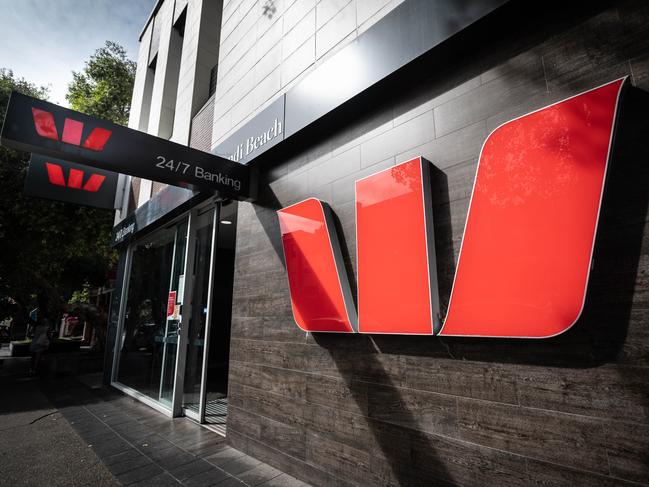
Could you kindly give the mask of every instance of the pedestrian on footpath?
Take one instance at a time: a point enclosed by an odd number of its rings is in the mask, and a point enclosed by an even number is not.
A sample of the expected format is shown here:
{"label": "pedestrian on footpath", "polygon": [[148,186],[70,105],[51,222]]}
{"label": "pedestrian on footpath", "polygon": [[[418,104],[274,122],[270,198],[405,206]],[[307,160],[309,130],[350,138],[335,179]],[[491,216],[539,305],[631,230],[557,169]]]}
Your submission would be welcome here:
{"label": "pedestrian on footpath", "polygon": [[47,315],[47,305],[44,300],[38,300],[41,301],[41,306],[39,306],[39,315],[40,315],[34,328],[32,340],[30,347],[31,357],[31,362],[30,375],[36,375],[43,353],[49,348],[50,342],[49,334],[51,327],[51,322]]}

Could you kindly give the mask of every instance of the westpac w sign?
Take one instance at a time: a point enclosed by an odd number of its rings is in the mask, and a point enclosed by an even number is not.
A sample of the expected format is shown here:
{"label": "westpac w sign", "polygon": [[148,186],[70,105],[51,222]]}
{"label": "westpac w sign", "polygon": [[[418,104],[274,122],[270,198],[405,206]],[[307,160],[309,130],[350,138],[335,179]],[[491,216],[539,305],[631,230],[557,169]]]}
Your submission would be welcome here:
{"label": "westpac w sign", "polygon": [[88,206],[107,209],[115,209],[118,205],[117,196],[118,174],[116,173],[48,157],[37,154],[32,154],[25,182],[24,191],[27,195]]}
{"label": "westpac w sign", "polygon": [[250,168],[221,157],[93,117],[12,91],[0,137],[0,141],[7,147],[41,154],[115,172],[153,180],[178,186],[215,190],[224,196],[241,200],[254,199],[256,188],[251,176]]}
{"label": "westpac w sign", "polygon": [[377,173],[356,182],[356,217],[358,305],[354,303],[331,212],[327,204],[311,198],[278,211],[294,317],[298,327],[311,332],[374,333],[493,337],[547,338],[567,331],[579,318],[584,305],[618,104],[625,79],[621,79],[505,123],[490,134],[481,151],[448,309],[444,317],[440,314],[428,162],[418,158]]}

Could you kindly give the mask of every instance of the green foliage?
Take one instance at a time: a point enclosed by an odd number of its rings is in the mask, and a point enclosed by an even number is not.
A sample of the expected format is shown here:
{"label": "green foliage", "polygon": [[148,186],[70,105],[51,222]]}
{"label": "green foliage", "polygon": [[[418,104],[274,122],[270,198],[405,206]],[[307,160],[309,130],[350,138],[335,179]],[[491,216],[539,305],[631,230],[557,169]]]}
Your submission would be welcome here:
{"label": "green foliage", "polygon": [[89,303],[89,285],[84,285],[82,290],[75,290],[72,295],[68,302],[72,305],[75,304],[85,304]]}
{"label": "green foliage", "polygon": [[[0,317],[22,314],[36,305],[36,295],[47,295],[51,312],[58,313],[74,294],[77,301],[82,300],[88,285],[100,286],[106,283],[106,273],[116,260],[115,252],[108,246],[113,222],[113,212],[105,210],[83,207],[72,204],[40,199],[22,195],[29,154],[0,147],[0,180],[4,184],[0,195]],[[67,98],[73,108],[91,115],[123,124],[127,121],[136,64],[126,58],[124,49],[116,43],[107,42],[105,47],[98,49],[88,62],[82,73],[73,73],[74,79],[70,85]],[[14,90],[46,100],[48,91],[14,75],[10,70],[0,68],[0,120],[3,120],[10,93]]]}
{"label": "green foliage", "polygon": [[127,58],[124,48],[116,43],[107,41],[104,47],[98,49],[86,64],[82,72],[73,72],[73,81],[69,84],[66,98],[70,104],[71,108],[89,115],[99,117],[119,124],[126,125],[128,120],[132,90],[135,76],[136,64]]}

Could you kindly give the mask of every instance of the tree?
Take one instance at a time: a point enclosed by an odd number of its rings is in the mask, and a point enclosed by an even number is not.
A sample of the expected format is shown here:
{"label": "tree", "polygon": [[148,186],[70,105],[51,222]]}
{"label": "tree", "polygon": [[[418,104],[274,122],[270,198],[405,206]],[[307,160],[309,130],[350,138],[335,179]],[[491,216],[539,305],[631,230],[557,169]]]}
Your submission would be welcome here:
{"label": "tree", "polygon": [[[112,224],[112,217],[109,212],[57,202],[38,199],[23,195],[23,186],[28,164],[29,154],[0,147],[0,179],[3,183],[3,190],[0,194],[0,281],[0,305],[3,316],[24,317],[30,307],[37,306],[37,296],[46,296],[50,314],[56,316],[74,290],[81,287],[86,282],[101,284],[105,283],[106,267],[113,255],[108,245],[109,234]],[[47,97],[47,90],[15,77],[12,71],[0,69],[0,116],[4,117],[10,93],[14,90],[40,98]]]}
{"label": "tree", "polygon": [[[106,272],[116,260],[115,252],[109,246],[113,215],[110,211],[39,199],[23,195],[23,185],[28,164],[29,154],[0,147],[0,179],[3,183],[3,189],[0,193],[0,319],[8,316],[24,320],[29,309],[38,305],[38,296],[47,296],[49,312],[55,320],[68,304],[73,296],[89,286],[100,286],[106,283]],[[90,59],[81,73],[73,73],[73,81],[69,85],[67,98],[72,108],[100,118],[123,124],[127,121],[134,78],[135,64],[126,58],[124,49],[116,43],[107,42],[105,47],[98,49]],[[10,92],[14,90],[39,98],[47,99],[48,91],[16,76],[9,70],[0,68],[0,120],[4,118]]]}
{"label": "tree", "polygon": [[89,115],[105,119],[123,125],[127,125],[130,108],[131,97],[135,76],[136,64],[127,58],[124,48],[115,42],[107,41],[104,47],[97,49],[95,53],[86,64],[82,72],[73,72],[73,81],[69,84],[66,98],[70,104],[71,108]]}

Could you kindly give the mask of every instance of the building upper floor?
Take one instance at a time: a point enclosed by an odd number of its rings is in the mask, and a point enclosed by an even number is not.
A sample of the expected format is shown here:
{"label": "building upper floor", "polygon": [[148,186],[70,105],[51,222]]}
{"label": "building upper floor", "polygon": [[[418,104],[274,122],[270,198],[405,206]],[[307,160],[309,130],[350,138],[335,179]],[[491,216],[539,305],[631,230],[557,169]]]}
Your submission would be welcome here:
{"label": "building upper floor", "polygon": [[[141,32],[129,127],[206,151],[213,151],[224,141],[302,80],[307,75],[355,39],[404,0],[158,0]],[[115,218],[119,221],[164,188],[164,184],[137,178],[129,178],[121,208]]]}

